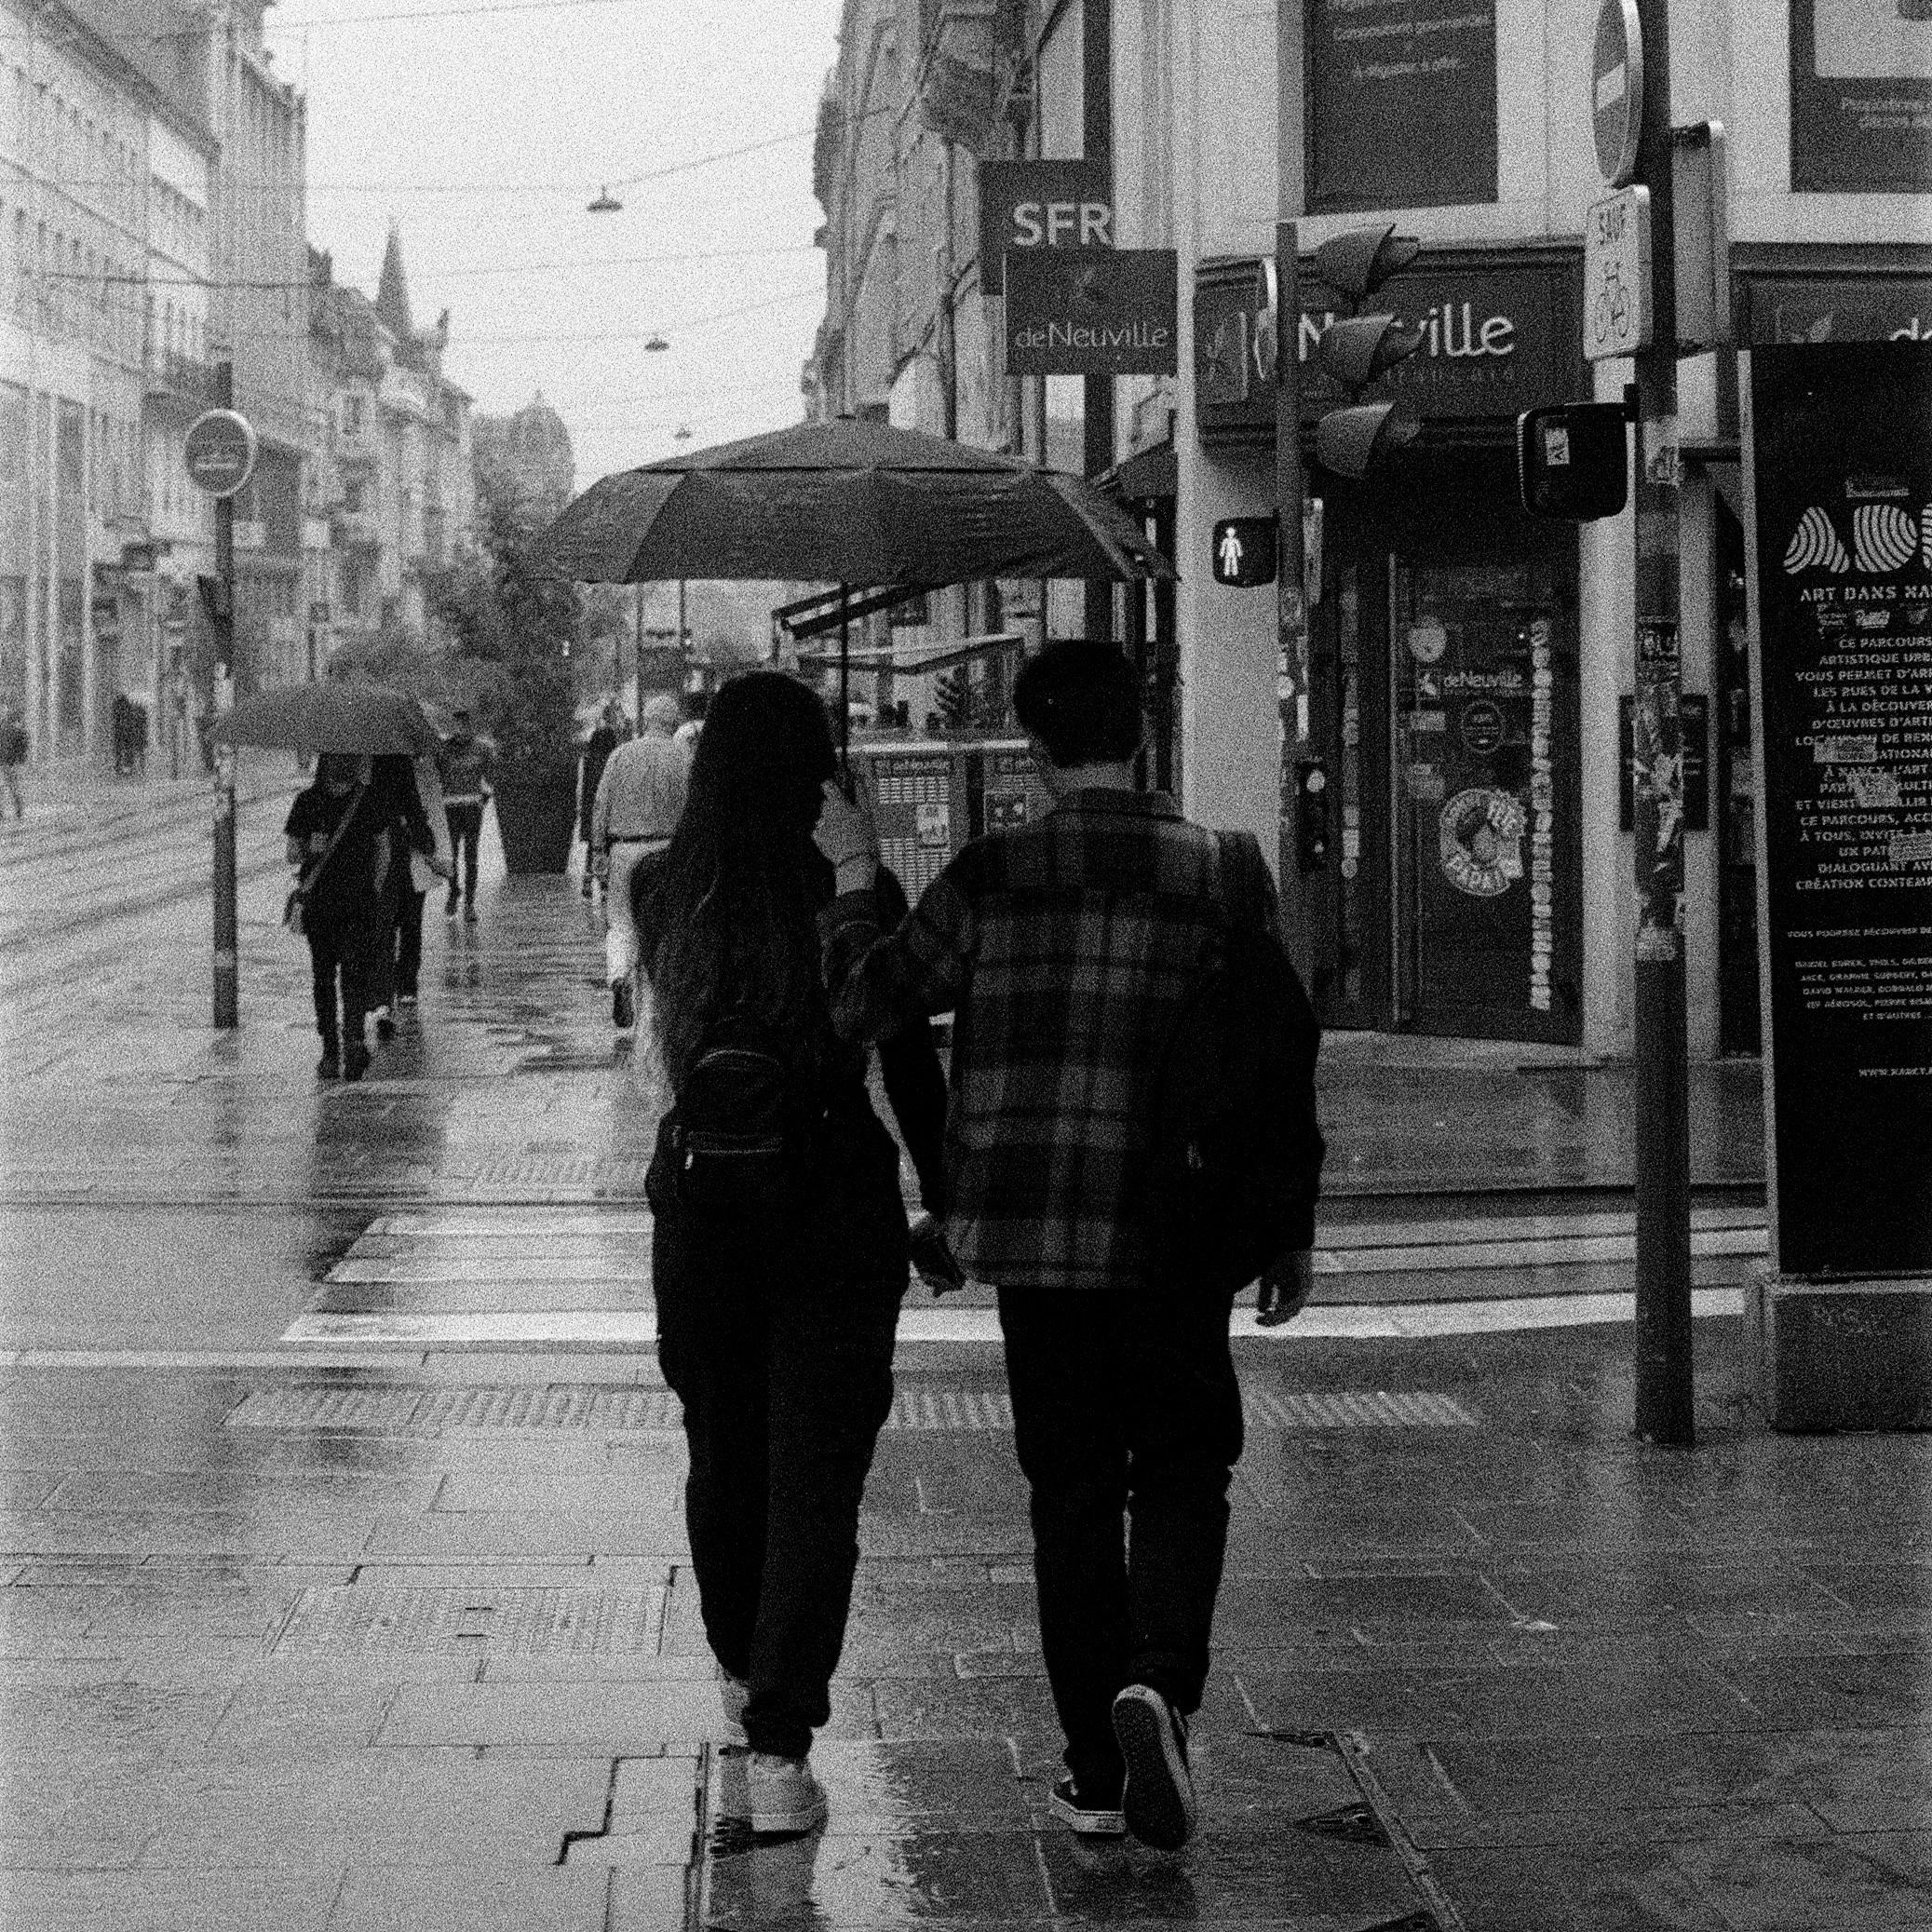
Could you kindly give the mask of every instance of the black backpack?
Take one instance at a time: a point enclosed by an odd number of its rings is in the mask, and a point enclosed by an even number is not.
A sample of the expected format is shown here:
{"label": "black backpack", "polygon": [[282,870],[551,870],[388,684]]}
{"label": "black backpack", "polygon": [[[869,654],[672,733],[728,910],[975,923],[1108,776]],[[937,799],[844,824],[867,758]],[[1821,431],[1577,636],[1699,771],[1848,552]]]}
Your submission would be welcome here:
{"label": "black backpack", "polygon": [[729,1016],[709,1029],[674,1100],[673,1139],[679,1196],[687,1208],[709,1214],[748,1214],[781,1208],[790,1199],[802,1155],[826,1108],[805,1098],[803,1070],[783,1056],[759,1028]]}
{"label": "black backpack", "polygon": [[1264,925],[1263,859],[1251,835],[1221,837],[1221,860],[1230,911],[1203,947],[1199,968],[1165,1047],[1155,1084],[1147,1190],[1151,1284],[1197,1283],[1214,1291],[1237,1291],[1287,1252],[1312,1246],[1313,1212],[1325,1150],[1316,1111],[1315,1073],[1320,1032],[1305,992],[1277,935]]}

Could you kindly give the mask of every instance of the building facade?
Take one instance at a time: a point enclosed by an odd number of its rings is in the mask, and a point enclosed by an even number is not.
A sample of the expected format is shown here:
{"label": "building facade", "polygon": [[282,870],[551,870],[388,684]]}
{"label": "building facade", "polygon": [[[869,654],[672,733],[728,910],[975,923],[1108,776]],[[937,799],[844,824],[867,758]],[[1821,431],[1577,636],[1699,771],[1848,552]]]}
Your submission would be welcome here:
{"label": "building facade", "polygon": [[262,36],[263,0],[188,7],[178,0],[6,0],[1,11],[0,233],[8,298],[0,343],[0,695],[21,707],[36,759],[114,757],[116,696],[145,713],[144,745],[178,763],[194,718],[212,704],[210,651],[193,583],[212,565],[211,506],[186,483],[182,457],[186,426],[216,399],[216,363],[233,360],[236,404],[254,422],[263,446],[255,478],[236,501],[237,674],[246,684],[300,674],[301,478],[305,439],[304,105],[275,74]]}
{"label": "building facade", "polygon": [[[1582,223],[1601,184],[1584,92],[1597,9],[1580,0],[1412,0],[1368,8],[1352,0],[1206,9],[1174,0],[1032,0],[1024,7],[853,0],[821,121],[816,181],[827,212],[828,315],[804,385],[818,411],[868,410],[1079,469],[1088,439],[1079,378],[1007,379],[1000,364],[1004,304],[980,293],[974,169],[984,157],[1106,158],[1116,245],[1177,252],[1179,373],[1112,385],[1113,482],[1171,547],[1182,579],[1172,600],[1115,594],[1115,630],[1145,655],[1158,719],[1171,698],[1172,732],[1155,750],[1196,818],[1254,831],[1273,855],[1326,1023],[1622,1052],[1630,1040],[1632,869],[1619,732],[1633,682],[1634,534],[1631,514],[1581,526],[1531,520],[1517,505],[1515,418],[1534,404],[1622,394],[1630,363],[1585,360]],[[1932,45],[1907,7],[1859,17],[1807,0],[1733,0],[1672,9],[1673,124],[1722,122],[1729,142],[1729,274],[1737,344],[1924,334],[1932,319]],[[1757,999],[1735,356],[1729,347],[1680,363],[1684,671],[1690,725],[1685,917],[1693,1053],[1756,1050]],[[1403,459],[1353,484],[1312,463],[1311,418],[1343,399],[1307,364],[1323,322],[1346,307],[1315,278],[1314,250],[1342,232],[1390,223],[1423,245],[1385,301],[1425,332],[1424,348],[1371,394],[1407,401],[1423,427]],[[1317,503],[1307,665],[1282,662],[1276,590],[1216,585],[1209,561],[1217,520],[1276,513],[1274,344],[1302,358],[1308,493]],[[952,209],[939,232],[954,312],[924,335],[914,290],[938,252],[915,208]],[[1273,316],[1267,274],[1280,221],[1297,223],[1304,314]],[[1030,635],[1090,629],[1074,587],[1049,587]],[[911,134],[935,74],[949,136],[935,167]],[[1329,817],[1325,849],[1305,849],[1298,803],[1314,775]],[[901,132],[889,153],[866,129],[873,115]]]}
{"label": "building facade", "polygon": [[308,534],[307,608],[313,651],[318,666],[342,643],[372,641],[386,627],[427,641],[434,622],[428,588],[431,576],[472,534],[475,518],[471,398],[442,374],[451,320],[445,312],[431,329],[418,330],[412,317],[399,233],[390,231],[375,299],[334,281],[328,256],[313,254],[310,318],[313,449],[305,482]]}

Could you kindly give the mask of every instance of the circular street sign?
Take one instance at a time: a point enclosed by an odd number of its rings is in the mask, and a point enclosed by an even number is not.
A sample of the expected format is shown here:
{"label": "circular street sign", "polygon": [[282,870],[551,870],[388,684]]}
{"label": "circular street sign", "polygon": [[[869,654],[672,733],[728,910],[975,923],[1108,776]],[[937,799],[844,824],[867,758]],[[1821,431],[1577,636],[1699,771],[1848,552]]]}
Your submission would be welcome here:
{"label": "circular street sign", "polygon": [[252,475],[257,454],[257,438],[250,422],[233,410],[214,410],[204,412],[190,426],[185,440],[185,466],[190,480],[204,492],[218,498],[232,496],[245,486]]}
{"label": "circular street sign", "polygon": [[1596,155],[1604,179],[1613,188],[1627,185],[1634,175],[1643,115],[1643,61],[1641,28],[1635,0],[1602,0],[1597,20],[1590,64],[1590,111]]}

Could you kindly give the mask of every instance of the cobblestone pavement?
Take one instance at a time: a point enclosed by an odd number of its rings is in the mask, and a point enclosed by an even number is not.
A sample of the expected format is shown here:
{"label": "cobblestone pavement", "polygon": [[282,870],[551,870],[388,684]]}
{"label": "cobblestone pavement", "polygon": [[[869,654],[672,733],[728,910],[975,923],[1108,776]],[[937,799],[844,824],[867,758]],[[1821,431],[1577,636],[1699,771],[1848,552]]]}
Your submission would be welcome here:
{"label": "cobblestone pavement", "polygon": [[[1932,1932],[1932,1528],[1925,1438],[1772,1438],[1747,1402],[1739,1323],[1710,1298],[1697,1325],[1700,1448],[1686,1454],[1632,1443],[1628,1329],[1604,1313],[1628,1273],[1616,1204],[1512,1219],[1489,1201],[1415,1199],[1446,1161],[1452,1187],[1580,1184],[1617,1170],[1616,1069],[1387,1063],[1374,1042],[1337,1046],[1326,1101],[1341,1173],[1387,1176],[1324,1214],[1322,1302],[1287,1330],[1236,1338],[1249,1420],[1211,1682],[1197,1735],[1205,1830],[1179,1858],[1076,1843],[1044,1812],[1057,1741],[1035,1645],[1026,1508],[987,1311],[908,1296],[894,1410],[868,1486],[856,1608],[818,1765],[833,1803],[828,1829],[792,1845],[750,1844],[697,1621],[681,1516],[682,1439],[648,1340],[648,1224],[636,1194],[658,1105],[652,1070],[614,1055],[592,918],[560,881],[498,882],[475,929],[431,918],[424,1016],[359,1088],[316,1088],[301,954],[274,924],[281,882],[268,871],[245,889],[243,1028],[209,1034],[205,904],[182,899],[55,937],[6,998],[8,1165],[0,1218],[0,1923],[42,1928],[641,1928],[1144,1927],[1175,1920],[1245,1932]],[[1752,1178],[1755,1091],[1732,1071],[1702,1082],[1709,1182]],[[1700,1225],[1700,1294],[1733,1299],[1758,1234],[1746,1194],[1712,1187]],[[317,1321],[387,1320],[332,1341]]]}

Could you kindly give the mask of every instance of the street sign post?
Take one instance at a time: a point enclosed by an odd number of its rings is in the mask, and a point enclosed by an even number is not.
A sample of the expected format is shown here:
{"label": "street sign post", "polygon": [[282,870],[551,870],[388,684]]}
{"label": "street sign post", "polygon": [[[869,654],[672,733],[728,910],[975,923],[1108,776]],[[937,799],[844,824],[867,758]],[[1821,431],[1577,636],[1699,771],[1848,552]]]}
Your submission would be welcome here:
{"label": "street sign post", "polygon": [[1634,1433],[1647,1441],[1684,1447],[1695,1444],[1691,1311],[1686,993],[1683,948],[1683,814],[1680,545],[1681,459],[1678,426],[1674,160],[1671,131],[1669,0],[1601,0],[1590,62],[1588,107],[1599,164],[1608,184],[1629,192],[1590,209],[1591,277],[1586,292],[1586,354],[1632,356],[1637,422],[1632,853],[1636,921],[1632,1034],[1636,1230]]}
{"label": "street sign post", "polygon": [[[218,718],[232,709],[234,700],[235,496],[252,478],[257,453],[256,434],[247,418],[233,409],[233,363],[225,359],[216,365],[216,391],[220,406],[202,414],[190,426],[185,441],[185,464],[191,481],[214,498],[217,594],[210,600],[209,620],[215,656],[213,704]],[[215,749],[212,898],[213,951],[213,1024],[220,1029],[238,1026],[238,945],[234,747],[223,743]]]}
{"label": "street sign post", "polygon": [[1591,361],[1633,355],[1651,346],[1654,334],[1652,293],[1651,199],[1647,188],[1635,184],[1588,207],[1585,223],[1584,354]]}
{"label": "street sign post", "polygon": [[[1610,186],[1621,187],[1632,181],[1636,172],[1645,96],[1644,43],[1637,0],[1602,0],[1597,20],[1590,62],[1590,109],[1596,155],[1602,176]],[[1660,111],[1668,120],[1669,104],[1664,101]]]}
{"label": "street sign post", "polygon": [[203,412],[190,426],[183,445],[187,474],[196,486],[221,502],[230,498],[245,487],[252,476],[257,457],[257,438],[247,417],[225,406]]}

